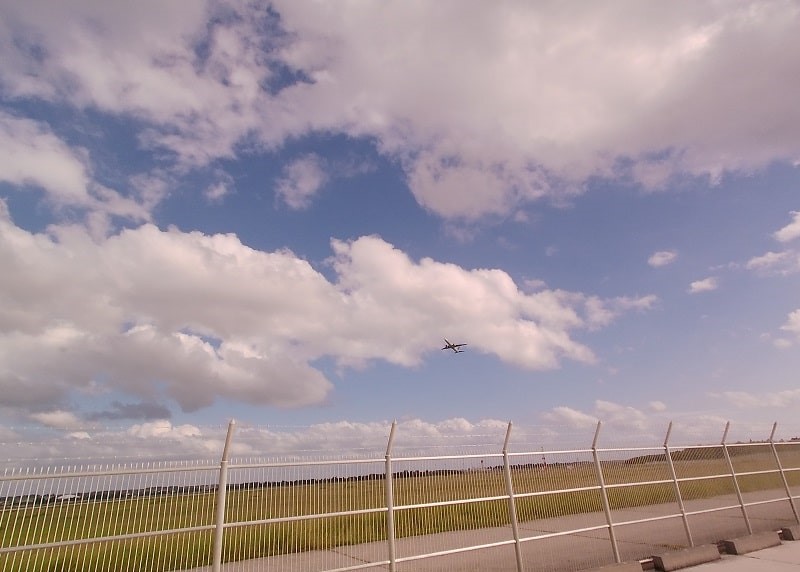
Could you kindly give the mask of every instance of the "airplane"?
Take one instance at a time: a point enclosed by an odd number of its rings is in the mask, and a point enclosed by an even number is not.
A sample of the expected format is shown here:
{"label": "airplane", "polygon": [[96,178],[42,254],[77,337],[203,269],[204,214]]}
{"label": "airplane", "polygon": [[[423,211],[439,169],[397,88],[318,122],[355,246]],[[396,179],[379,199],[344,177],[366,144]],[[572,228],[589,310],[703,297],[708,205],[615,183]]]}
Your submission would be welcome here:
{"label": "airplane", "polygon": [[457,348],[459,348],[467,345],[466,343],[462,343],[456,344],[449,342],[445,337],[444,339],[446,346],[440,349],[445,350],[450,349],[457,353],[464,353],[464,351]]}

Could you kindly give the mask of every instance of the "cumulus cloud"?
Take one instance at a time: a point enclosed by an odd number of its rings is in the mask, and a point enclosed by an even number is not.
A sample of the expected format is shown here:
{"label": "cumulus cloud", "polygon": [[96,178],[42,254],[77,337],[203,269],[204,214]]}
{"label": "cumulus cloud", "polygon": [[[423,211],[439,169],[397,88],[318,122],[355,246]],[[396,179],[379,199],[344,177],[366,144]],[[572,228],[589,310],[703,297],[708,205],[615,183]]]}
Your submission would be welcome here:
{"label": "cumulus cloud", "polygon": [[80,419],[73,413],[69,411],[60,410],[44,411],[30,414],[30,419],[48,427],[59,429],[71,429],[80,427],[81,423]]}
{"label": "cumulus cloud", "polygon": [[793,218],[792,222],[775,232],[773,236],[777,240],[781,242],[788,242],[800,237],[800,212],[796,211],[792,211]]}
{"label": "cumulus cloud", "polygon": [[[58,458],[85,457],[95,460],[106,458],[121,460],[127,458],[219,458],[225,441],[226,426],[206,427],[189,424],[175,425],[166,419],[131,425],[126,428],[89,427],[66,434],[60,433],[49,440],[40,438],[34,443],[27,442],[20,448],[17,442],[25,439],[24,434],[0,428],[0,453],[7,459],[54,457]],[[262,457],[318,455],[373,455],[382,461],[391,428],[391,421],[358,422],[350,421],[335,421],[296,427],[277,427],[234,424],[231,445],[231,457]],[[508,425],[507,421],[484,419],[477,421],[455,418],[433,422],[415,418],[398,421],[393,450],[411,452],[433,447],[470,448],[470,454],[482,447],[488,452],[500,452]],[[514,442],[521,442],[525,434],[522,429]]]}
{"label": "cumulus cloud", "polygon": [[[163,460],[207,460],[216,465],[222,453],[226,435],[226,426],[176,425],[165,419],[114,429],[90,427],[43,438],[41,427],[35,443],[25,433],[0,427],[0,454],[13,466],[54,459],[87,458],[93,463],[134,461],[141,469],[141,460],[146,459],[163,466]],[[392,421],[359,422],[343,420],[296,427],[234,425],[230,451],[233,462],[246,458],[301,460],[308,457],[375,458],[376,465],[359,465],[368,472],[381,470]],[[636,408],[609,402],[597,401],[591,414],[567,407],[557,407],[543,414],[546,425],[513,424],[510,446],[514,452],[533,452],[538,459],[542,452],[570,449],[586,449],[591,445],[598,420],[602,421],[599,448],[626,445],[661,447],[669,422],[660,411],[647,415]],[[432,448],[439,454],[496,454],[501,451],[509,421],[493,419],[474,421],[456,417],[435,422],[409,417],[397,422],[393,451],[400,455],[428,454]],[[727,420],[723,417],[706,414],[681,415],[674,424],[670,441],[674,445],[718,444]],[[762,423],[738,423],[733,426],[735,434],[730,439],[763,437],[766,426]],[[466,460],[464,467],[477,466],[478,460]],[[785,403],[795,401],[797,396],[786,396]]]}
{"label": "cumulus cloud", "polygon": [[218,171],[214,174],[216,180],[205,189],[204,194],[206,200],[212,203],[221,203],[226,196],[233,192],[234,182],[233,178],[228,174],[222,171]]}
{"label": "cumulus cloud", "polygon": [[788,316],[787,321],[782,327],[781,325],[781,330],[794,334],[800,337],[800,308],[791,312]]}
{"label": "cumulus cloud", "polygon": [[148,206],[94,181],[92,177],[89,154],[86,149],[72,147],[53,133],[47,125],[40,122],[14,116],[0,110],[0,182],[8,183],[17,189],[35,189],[43,192],[49,205],[57,212],[66,207],[76,209],[87,214],[86,224],[99,236],[107,232],[109,216],[119,216],[135,221],[150,220]]}
{"label": "cumulus cloud", "polygon": [[[727,420],[724,416],[705,413],[683,413],[671,411],[662,401],[652,401],[642,408],[604,400],[596,400],[588,411],[584,411],[564,406],[556,407],[542,414],[543,420],[551,425],[556,434],[565,435],[570,428],[580,433],[577,444],[586,448],[592,443],[592,429],[596,427],[598,421],[602,423],[599,438],[600,446],[613,446],[614,444],[659,445],[663,443],[670,422],[674,421],[670,441],[673,445],[705,443],[718,443]],[[753,426],[740,423],[734,426],[734,430],[739,432],[753,431]],[[757,425],[756,430],[764,429]]]}
{"label": "cumulus cloud", "polygon": [[647,426],[647,415],[639,409],[630,406],[626,406],[603,400],[597,400],[595,403],[595,410],[600,418],[606,421],[613,426],[620,428],[628,428],[632,430],[644,430]]}
{"label": "cumulus cloud", "polygon": [[772,341],[774,346],[780,349],[786,349],[790,347],[793,345],[791,341],[787,339],[783,338],[777,338]]}
{"label": "cumulus cloud", "polygon": [[769,251],[763,255],[751,258],[746,264],[746,268],[750,270],[754,270],[769,269],[778,266],[783,266],[791,257],[791,253],[788,251],[776,252]]}
{"label": "cumulus cloud", "polygon": [[559,406],[543,413],[541,418],[546,422],[562,428],[570,428],[586,432],[584,437],[587,443],[591,443],[591,429],[597,426],[598,421],[602,423],[605,435],[612,434],[614,439],[634,435],[645,438],[650,430],[661,430],[665,428],[663,418],[659,417],[654,418],[637,408],[623,405],[605,400],[596,400],[591,411],[583,411],[565,406]]}
{"label": "cumulus cloud", "polygon": [[719,285],[717,278],[713,277],[709,277],[704,279],[691,282],[688,292],[692,294],[707,292],[712,291],[717,289]]}
{"label": "cumulus cloud", "polygon": [[677,252],[669,250],[671,251],[658,251],[651,255],[648,260],[648,264],[653,267],[661,267],[673,263],[677,258]]}
{"label": "cumulus cloud", "polygon": [[800,389],[787,390],[760,394],[741,391],[731,391],[723,392],[719,395],[736,407],[742,409],[769,408],[779,408],[794,407],[800,404]]}
{"label": "cumulus cloud", "polygon": [[89,182],[86,153],[78,149],[73,149],[53,133],[46,124],[0,112],[0,180],[16,185],[25,185],[37,187],[45,191],[52,202],[58,205],[68,204],[86,205],[92,200],[87,190]]}
{"label": "cumulus cloud", "polygon": [[470,220],[489,214],[513,214],[521,204],[547,196],[560,201],[582,191],[591,176],[628,178],[649,188],[663,188],[674,176],[701,176],[715,182],[727,171],[751,170],[800,156],[795,103],[800,97],[800,81],[784,71],[800,66],[799,11],[792,3],[762,2],[643,5],[625,3],[591,6],[577,12],[553,5],[508,0],[489,10],[482,4],[450,1],[416,4],[400,1],[334,6],[280,0],[267,8],[248,3],[214,2],[165,7],[150,0],[135,6],[101,10],[93,3],[41,6],[35,2],[5,3],[2,10],[0,87],[9,99],[33,98],[136,120],[141,144],[168,152],[182,168],[204,165],[248,151],[272,148],[310,133],[341,134],[373,140],[379,152],[399,162],[419,203],[439,216]]}
{"label": "cumulus cloud", "polygon": [[294,210],[306,209],[310,204],[312,199],[328,180],[328,175],[325,169],[323,159],[314,153],[295,160],[284,167],[283,173],[276,185],[276,192],[278,199]]}
{"label": "cumulus cloud", "polygon": [[566,406],[558,406],[547,412],[542,416],[545,421],[559,425],[566,425],[578,428],[587,428],[595,426],[598,421],[597,417]]}
{"label": "cumulus cloud", "polygon": [[[494,354],[506,362],[532,370],[558,367],[562,360],[594,362],[593,350],[574,339],[573,333],[605,326],[624,312],[649,308],[654,297],[602,299],[573,292],[545,289],[525,294],[503,270],[469,269],[425,258],[417,262],[376,236],[332,242],[335,281],[330,281],[308,263],[288,251],[264,252],[245,247],[236,236],[161,230],[149,224],[98,240],[80,226],[51,226],[47,234],[34,234],[16,226],[5,211],[0,223],[0,362],[5,364],[0,381],[5,405],[38,410],[45,404],[63,403],[75,391],[117,390],[148,403],[169,397],[189,412],[210,405],[217,397],[287,407],[324,402],[333,385],[312,363],[321,357],[330,356],[342,367],[359,367],[378,359],[402,366],[415,366],[438,344],[440,331],[461,331],[475,351]],[[115,415],[130,414],[134,410],[119,405]]]}
{"label": "cumulus cloud", "polygon": [[[800,271],[800,253],[795,249],[786,249],[778,252],[769,251],[762,255],[751,258],[746,264],[747,269],[769,274],[789,275]],[[783,243],[789,242],[800,236],[800,212],[792,211],[793,221],[780,229],[773,234],[773,238]]]}
{"label": "cumulus cloud", "polygon": [[[284,95],[300,99],[326,120],[344,125],[353,133],[377,136],[383,150],[405,157],[411,187],[420,203],[443,216],[470,218],[486,213],[507,212],[517,204],[553,193],[572,193],[589,176],[618,172],[620,158],[630,159],[635,167],[626,174],[646,185],[659,186],[676,174],[688,173],[716,178],[724,171],[763,166],[769,156],[790,160],[798,155],[795,122],[784,123],[793,107],[788,93],[797,94],[798,82],[787,84],[782,70],[787,45],[797,45],[788,22],[797,22],[798,12],[779,4],[760,5],[754,18],[752,5],[722,6],[705,3],[692,8],[631,9],[630,5],[594,7],[578,14],[519,2],[505,2],[501,9],[464,11],[462,3],[448,2],[412,7],[398,2],[354,10],[316,9],[297,3],[277,3],[284,25],[300,39],[283,50],[287,61],[298,68],[314,70],[315,83],[292,86]],[[762,88],[741,79],[742,66],[759,76]],[[765,119],[776,131],[759,137],[758,125]],[[742,44],[757,46],[744,61],[737,55]],[[387,31],[373,23],[386,19],[400,24]],[[723,110],[716,103],[724,93],[732,106]],[[765,85],[783,86],[779,94],[768,94]],[[465,26],[451,26],[457,13],[460,20]],[[774,48],[776,36],[788,43]],[[756,101],[759,120],[750,114]],[[767,97],[776,108],[759,98]]]}
{"label": "cumulus cloud", "polygon": [[201,431],[198,427],[188,424],[177,426],[166,420],[157,421],[134,425],[127,430],[127,434],[133,437],[145,439],[153,438],[182,440],[188,437],[197,437],[201,435]]}

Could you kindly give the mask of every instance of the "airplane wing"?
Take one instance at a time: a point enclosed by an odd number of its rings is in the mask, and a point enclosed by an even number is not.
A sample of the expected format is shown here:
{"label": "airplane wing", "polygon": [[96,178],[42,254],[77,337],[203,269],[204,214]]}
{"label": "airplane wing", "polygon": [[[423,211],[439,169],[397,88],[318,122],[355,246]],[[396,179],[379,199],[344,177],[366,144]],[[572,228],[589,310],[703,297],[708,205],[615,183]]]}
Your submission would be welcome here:
{"label": "airplane wing", "polygon": [[445,350],[450,349],[454,351],[459,352],[458,348],[468,345],[466,343],[462,343],[456,344],[450,342],[445,338],[444,340],[446,345],[442,348],[440,349]]}

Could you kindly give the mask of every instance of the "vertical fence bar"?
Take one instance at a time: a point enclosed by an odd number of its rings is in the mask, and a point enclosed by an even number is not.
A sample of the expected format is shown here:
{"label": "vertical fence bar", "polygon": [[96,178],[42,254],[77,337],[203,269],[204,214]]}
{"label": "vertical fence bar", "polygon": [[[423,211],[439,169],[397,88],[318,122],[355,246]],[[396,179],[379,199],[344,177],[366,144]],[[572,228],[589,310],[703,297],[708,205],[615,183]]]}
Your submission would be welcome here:
{"label": "vertical fence bar", "polygon": [[752,528],[741,491],[738,482],[735,471],[728,449],[726,441],[730,426],[730,421],[727,421],[721,444],[723,449],[724,456],[726,460],[731,473],[735,490],[748,533],[748,534],[752,534]]}
{"label": "vertical fence bar", "polygon": [[621,561],[613,523],[606,489],[602,469],[597,450],[597,443],[602,422],[598,421],[592,445],[592,451],[599,484],[600,488],[602,504],[608,526],[610,541],[616,564],[621,562]]}
{"label": "vertical fence bar", "polygon": [[221,568],[225,515],[229,451],[235,425],[235,420],[232,419],[229,423],[224,447],[220,464],[220,468],[215,509],[215,526],[213,538],[213,544],[212,567],[213,572],[220,572]]}
{"label": "vertical fence bar", "polygon": [[514,544],[517,569],[518,572],[524,572],[518,523],[513,485],[508,454],[508,447],[513,423],[509,421],[502,451],[504,463],[504,468],[506,485],[509,501],[509,512],[515,544]]}
{"label": "vertical fence bar", "polygon": [[392,423],[385,456],[385,496],[387,509],[386,520],[386,526],[390,571],[395,572],[396,568],[396,543],[395,532],[394,509],[393,486],[392,450],[397,424],[395,419]]}
{"label": "vertical fence bar", "polygon": [[769,440],[776,464],[779,470],[782,481],[796,522],[800,525],[800,517],[797,510],[782,464],[775,445],[774,438],[777,426],[777,422],[774,422],[771,434]]}
{"label": "vertical fence bar", "polygon": [[690,546],[693,548],[694,544],[682,495],[673,460],[671,456],[671,450],[669,445],[669,441],[673,425],[673,421],[670,421],[668,427],[664,442],[665,455],[673,482],[676,498],[682,517],[683,524],[687,537]]}

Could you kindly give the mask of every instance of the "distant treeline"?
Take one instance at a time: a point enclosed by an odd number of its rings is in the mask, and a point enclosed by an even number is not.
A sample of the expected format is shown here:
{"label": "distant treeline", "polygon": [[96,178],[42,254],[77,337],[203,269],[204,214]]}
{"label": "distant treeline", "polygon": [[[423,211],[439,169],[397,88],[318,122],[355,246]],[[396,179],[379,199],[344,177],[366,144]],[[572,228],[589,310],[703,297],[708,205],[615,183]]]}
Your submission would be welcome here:
{"label": "distant treeline", "polygon": [[[715,446],[701,447],[672,451],[670,455],[673,461],[691,461],[714,460],[724,458],[724,453],[722,445]],[[728,452],[731,457],[738,457],[763,453],[762,449],[757,447],[743,446],[735,446],[743,444],[741,443],[728,445]],[[666,453],[653,454],[638,456],[625,461],[626,464],[637,464],[661,462],[666,462]],[[770,442],[758,442],[750,441],[748,445],[762,445],[767,446]],[[791,438],[792,443],[799,440],[799,438]],[[781,444],[776,442],[777,445]]]}
{"label": "distant treeline", "polygon": [[[154,486],[137,489],[106,490],[58,494],[31,494],[8,497],[0,497],[0,508],[27,507],[65,503],[74,503],[117,500],[117,501],[166,496],[207,494],[217,492],[217,484],[199,484],[197,485],[165,486]],[[231,483],[226,486],[228,491],[283,487],[321,485],[365,481],[385,480],[384,472],[343,477],[339,476],[316,478],[303,478],[290,480],[237,483]],[[483,468],[425,470],[405,470],[392,473],[394,479],[437,477],[448,477],[481,471],[503,471],[502,464]],[[678,450],[671,452],[672,461],[696,461],[722,459],[724,455],[721,445]],[[560,463],[532,463],[511,465],[511,470],[545,470],[549,468],[566,467],[572,468],[593,466],[592,460]],[[666,455],[662,453],[634,457],[626,460],[602,461],[601,465],[658,463],[666,461]],[[759,452],[756,448],[729,446],[728,451],[731,456],[753,455]],[[800,440],[794,437],[792,441]]]}
{"label": "distant treeline", "polygon": [[[29,507],[50,504],[121,500],[153,497],[215,493],[218,487],[216,483],[203,485],[192,485],[154,486],[136,489],[119,489],[57,494],[30,494],[7,497],[0,497],[0,507]],[[226,488],[230,491],[282,487],[334,484],[351,482],[385,480],[384,472],[343,477],[339,476],[320,478],[303,478],[290,480],[237,483],[229,483]],[[489,471],[501,470],[502,466],[483,469],[406,470],[392,473],[395,479],[428,477],[453,476],[483,470]],[[535,465],[517,465],[513,469],[527,468]]]}

